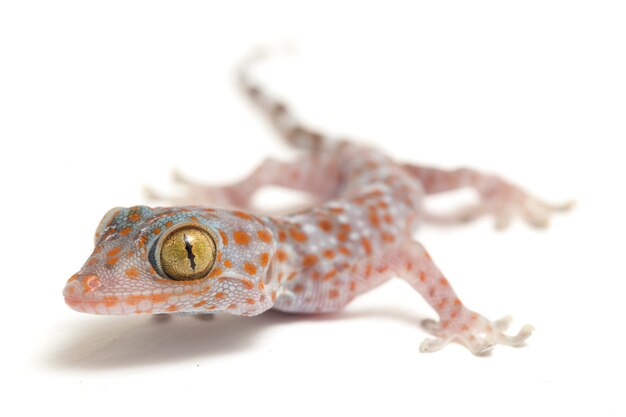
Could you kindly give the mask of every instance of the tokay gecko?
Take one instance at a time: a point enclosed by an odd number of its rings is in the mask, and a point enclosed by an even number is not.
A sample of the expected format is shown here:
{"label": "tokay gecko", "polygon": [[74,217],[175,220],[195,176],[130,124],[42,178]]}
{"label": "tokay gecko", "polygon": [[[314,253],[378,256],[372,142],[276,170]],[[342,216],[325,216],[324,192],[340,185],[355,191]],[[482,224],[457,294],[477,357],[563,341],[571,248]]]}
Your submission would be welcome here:
{"label": "tokay gecko", "polygon": [[[505,227],[516,216],[535,226],[545,227],[551,214],[568,209],[570,204],[548,205],[504,179],[469,169],[444,170],[395,161],[376,149],[324,134],[300,123],[285,104],[269,95],[251,75],[251,70],[264,53],[259,51],[241,64],[238,78],[244,92],[268,118],[281,136],[292,146],[304,152],[292,163],[267,158],[249,177],[224,187],[198,184],[177,176],[177,181],[185,191],[185,198],[178,198],[176,207],[136,207],[111,209],[100,222],[95,235],[95,249],[81,269],[69,279],[63,291],[65,302],[76,311],[98,314],[210,314],[225,313],[243,316],[258,315],[271,308],[288,313],[313,314],[338,311],[356,297],[396,277],[406,280],[438,314],[439,321],[424,320],[424,327],[433,337],[425,340],[419,348],[425,352],[436,351],[452,341],[460,343],[476,354],[488,353],[497,343],[520,347],[532,332],[532,326],[524,325],[516,336],[504,334],[511,318],[491,321],[466,307],[422,244],[414,239],[414,233],[421,222],[451,224],[463,222],[485,215],[493,216],[498,227]],[[252,208],[251,197],[255,191],[269,184],[308,192],[316,201],[312,207],[287,215],[261,215]],[[480,201],[456,213],[445,215],[428,212],[423,203],[428,196],[467,187],[476,191]]]}

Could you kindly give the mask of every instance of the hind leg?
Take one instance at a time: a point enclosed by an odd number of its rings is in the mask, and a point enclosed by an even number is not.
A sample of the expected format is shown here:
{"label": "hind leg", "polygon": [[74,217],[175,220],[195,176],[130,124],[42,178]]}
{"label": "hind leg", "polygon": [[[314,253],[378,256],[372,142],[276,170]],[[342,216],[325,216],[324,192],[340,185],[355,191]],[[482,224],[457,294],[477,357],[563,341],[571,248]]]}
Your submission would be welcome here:
{"label": "hind leg", "polygon": [[533,331],[533,327],[529,325],[523,326],[519,333],[514,336],[503,334],[511,319],[507,318],[492,322],[475,312],[465,307],[447,280],[434,263],[422,245],[416,242],[409,242],[399,253],[396,262],[396,272],[421,294],[439,316],[439,322],[428,320],[423,323],[427,331],[433,334],[434,338],[426,339],[420,346],[421,352],[432,352],[440,349],[450,342],[458,342],[464,345],[473,353],[479,355],[487,352],[494,348],[496,344],[503,344],[511,346],[521,346]]}
{"label": "hind leg", "polygon": [[571,202],[559,205],[548,204],[533,196],[517,186],[499,177],[481,173],[471,169],[459,169],[450,171],[405,164],[403,168],[414,177],[418,179],[428,194],[434,194],[469,187],[474,189],[480,195],[480,201],[476,204],[464,207],[454,213],[446,215],[427,213],[426,220],[440,224],[452,224],[466,222],[485,215],[490,215],[494,217],[497,228],[506,228],[514,217],[519,216],[534,227],[546,227],[552,214],[568,210],[573,206]]}

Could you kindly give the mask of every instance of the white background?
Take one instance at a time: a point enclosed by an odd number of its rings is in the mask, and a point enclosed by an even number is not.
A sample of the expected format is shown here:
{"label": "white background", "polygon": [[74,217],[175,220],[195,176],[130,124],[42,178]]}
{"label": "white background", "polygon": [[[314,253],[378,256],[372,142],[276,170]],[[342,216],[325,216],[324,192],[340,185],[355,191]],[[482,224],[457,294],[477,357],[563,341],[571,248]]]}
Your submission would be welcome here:
{"label": "white background", "polygon": [[[519,416],[575,413],[623,416],[625,269],[624,141],[626,132],[626,11],[623,1],[468,1],[412,2],[301,2],[5,1],[0,5],[0,121],[2,201],[1,415],[207,415],[480,415]],[[222,316],[210,321],[178,317],[162,324],[147,317],[102,317],[78,314],[64,305],[60,289],[91,253],[92,234],[102,215],[111,207],[147,203],[141,191],[144,184],[167,191],[172,167],[209,183],[239,179],[267,156],[294,157],[234,87],[232,69],[251,46],[286,39],[297,42],[298,53],[260,67],[258,75],[313,125],[376,144],[398,158],[444,167],[466,165],[507,176],[551,201],[578,200],[575,212],[555,218],[549,231],[536,231],[518,223],[504,233],[496,233],[488,221],[443,230],[426,226],[419,235],[467,305],[494,319],[512,313],[516,330],[527,321],[538,328],[524,349],[497,347],[491,357],[478,359],[456,344],[434,354],[419,354],[418,346],[426,334],[419,326],[420,319],[436,317],[423,300],[404,283],[394,281],[358,299],[342,313],[321,317],[294,317],[271,312],[252,319]]]}

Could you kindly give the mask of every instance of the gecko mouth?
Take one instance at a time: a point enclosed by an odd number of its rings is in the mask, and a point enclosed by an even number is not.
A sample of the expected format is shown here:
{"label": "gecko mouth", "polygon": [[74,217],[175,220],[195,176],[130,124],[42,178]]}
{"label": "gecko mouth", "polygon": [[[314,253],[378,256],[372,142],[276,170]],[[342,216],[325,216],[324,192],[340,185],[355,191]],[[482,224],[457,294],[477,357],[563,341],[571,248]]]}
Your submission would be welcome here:
{"label": "gecko mouth", "polygon": [[163,312],[171,312],[176,310],[171,307],[176,304],[177,296],[173,294],[133,294],[113,295],[91,296],[84,296],[72,294],[71,291],[64,290],[64,299],[66,304],[71,308],[77,311],[91,314],[106,315],[149,314]]}

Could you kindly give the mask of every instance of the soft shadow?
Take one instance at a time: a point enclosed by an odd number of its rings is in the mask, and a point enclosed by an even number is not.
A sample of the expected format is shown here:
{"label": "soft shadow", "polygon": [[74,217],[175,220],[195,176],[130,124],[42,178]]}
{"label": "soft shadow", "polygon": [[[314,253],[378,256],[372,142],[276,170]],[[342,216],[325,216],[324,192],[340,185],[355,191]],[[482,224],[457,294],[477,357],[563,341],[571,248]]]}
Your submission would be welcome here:
{"label": "soft shadow", "polygon": [[269,311],[259,316],[250,318],[225,315],[219,315],[213,320],[200,320],[194,317],[176,317],[166,320],[143,316],[131,317],[108,317],[66,326],[59,336],[62,343],[44,359],[44,364],[55,370],[106,370],[146,366],[231,354],[245,350],[253,346],[259,334],[270,327],[283,326],[309,321],[376,319],[402,320],[418,327],[421,319],[406,311],[389,309],[347,311],[321,315],[292,315],[273,311]]}

